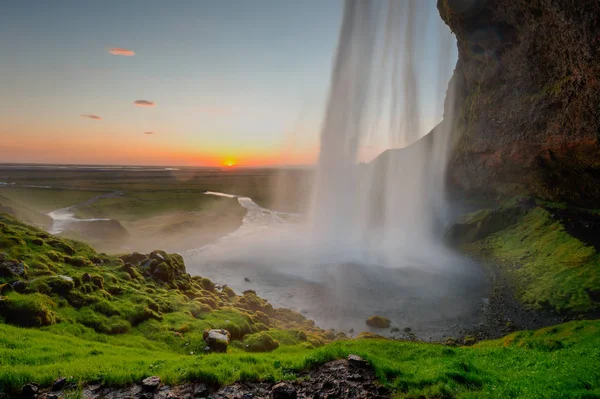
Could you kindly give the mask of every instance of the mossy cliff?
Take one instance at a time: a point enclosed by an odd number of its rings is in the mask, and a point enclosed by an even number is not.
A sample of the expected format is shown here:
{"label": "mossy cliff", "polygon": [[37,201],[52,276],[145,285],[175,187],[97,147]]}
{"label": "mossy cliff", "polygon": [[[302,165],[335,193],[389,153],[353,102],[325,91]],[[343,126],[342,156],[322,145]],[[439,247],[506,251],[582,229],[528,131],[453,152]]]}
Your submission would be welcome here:
{"label": "mossy cliff", "polygon": [[454,186],[469,193],[497,197],[528,194],[548,200],[571,202],[581,206],[593,206],[600,198],[600,62],[600,2],[593,0],[437,0],[441,17],[455,34],[458,44],[458,60],[451,83],[456,95],[455,107],[451,108],[452,101],[446,101],[445,120],[454,123],[454,145],[449,168],[450,179]]}

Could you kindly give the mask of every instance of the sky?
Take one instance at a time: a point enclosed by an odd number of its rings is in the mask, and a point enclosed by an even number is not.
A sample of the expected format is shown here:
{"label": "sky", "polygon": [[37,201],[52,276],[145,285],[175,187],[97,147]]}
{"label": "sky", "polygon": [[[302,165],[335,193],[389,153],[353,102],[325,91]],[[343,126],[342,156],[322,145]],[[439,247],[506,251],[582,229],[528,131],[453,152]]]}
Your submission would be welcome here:
{"label": "sky", "polygon": [[[204,166],[235,164],[242,166],[302,165],[314,163],[318,155],[319,135],[343,9],[342,0],[176,0],[108,0],[100,1],[62,0],[3,0],[0,6],[0,163],[47,163]],[[439,116],[432,111],[429,118],[434,125]],[[434,6],[430,12],[439,20]]]}

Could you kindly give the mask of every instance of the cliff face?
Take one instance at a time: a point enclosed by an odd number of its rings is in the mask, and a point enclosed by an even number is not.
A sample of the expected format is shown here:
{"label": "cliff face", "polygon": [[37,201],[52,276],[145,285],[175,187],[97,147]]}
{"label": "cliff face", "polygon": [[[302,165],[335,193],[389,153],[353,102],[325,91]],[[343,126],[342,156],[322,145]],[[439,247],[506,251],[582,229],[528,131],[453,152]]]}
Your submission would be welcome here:
{"label": "cliff face", "polygon": [[580,205],[597,207],[600,196],[600,2],[595,0],[438,0],[438,8],[443,19],[455,34],[458,42],[459,58],[451,84],[456,90],[456,106],[452,109],[447,101],[445,121],[452,117],[454,125],[454,147],[449,168],[450,181],[468,193],[491,196],[535,195],[548,200],[571,202]]}

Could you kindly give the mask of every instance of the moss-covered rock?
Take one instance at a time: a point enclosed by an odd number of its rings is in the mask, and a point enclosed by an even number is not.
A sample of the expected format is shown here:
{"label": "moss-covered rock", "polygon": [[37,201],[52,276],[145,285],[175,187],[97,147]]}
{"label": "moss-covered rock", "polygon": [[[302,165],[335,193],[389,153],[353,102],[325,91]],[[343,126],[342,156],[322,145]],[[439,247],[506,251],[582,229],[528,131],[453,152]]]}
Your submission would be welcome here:
{"label": "moss-covered rock", "polygon": [[245,350],[249,352],[270,352],[278,348],[279,348],[279,342],[272,337],[268,332],[259,332],[259,333],[248,335],[243,340]]}
{"label": "moss-covered rock", "polygon": [[370,317],[366,320],[366,324],[371,327],[376,328],[382,329],[389,328],[391,324],[390,320],[389,319],[382,316],[375,315]]}
{"label": "moss-covered rock", "polygon": [[12,293],[7,296],[0,298],[0,312],[8,323],[26,327],[38,327],[50,325],[56,323],[56,314],[53,310],[55,304],[46,296],[38,293],[26,295],[16,293]]}

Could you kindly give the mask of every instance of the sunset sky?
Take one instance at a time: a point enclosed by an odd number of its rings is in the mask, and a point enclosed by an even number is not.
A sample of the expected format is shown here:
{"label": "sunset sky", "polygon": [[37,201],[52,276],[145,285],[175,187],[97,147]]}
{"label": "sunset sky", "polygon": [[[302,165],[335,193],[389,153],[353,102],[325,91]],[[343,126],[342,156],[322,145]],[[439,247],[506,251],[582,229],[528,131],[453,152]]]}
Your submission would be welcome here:
{"label": "sunset sky", "polygon": [[[0,163],[12,162],[153,165],[220,165],[231,163],[247,166],[313,163],[318,153],[318,137],[343,8],[342,0],[218,0],[180,0],[176,1],[138,0],[83,1],[79,0],[7,0],[0,3]],[[432,113],[430,117],[433,125],[439,116]]]}

